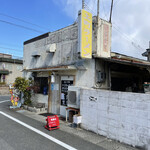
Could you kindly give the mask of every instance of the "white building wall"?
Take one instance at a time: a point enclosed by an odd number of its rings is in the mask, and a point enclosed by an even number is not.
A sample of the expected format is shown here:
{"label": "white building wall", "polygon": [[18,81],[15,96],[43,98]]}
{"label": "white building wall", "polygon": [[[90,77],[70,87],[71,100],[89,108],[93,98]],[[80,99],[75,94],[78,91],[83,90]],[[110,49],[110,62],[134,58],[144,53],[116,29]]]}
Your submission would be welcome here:
{"label": "white building wall", "polygon": [[7,84],[14,83],[15,79],[18,77],[22,77],[23,75],[22,68],[23,70],[23,66],[24,65],[20,64],[6,63],[6,69],[7,69],[11,72],[7,75],[6,76],[6,82]]}
{"label": "white building wall", "polygon": [[[82,117],[82,127],[86,129],[107,137],[113,139],[117,140],[121,142],[135,146],[143,146],[147,144],[150,138],[150,95],[148,94],[131,93],[123,92],[118,92],[101,90],[83,89],[81,91],[81,104],[80,109]],[[98,100],[94,101],[89,100],[90,96],[92,96]]]}
{"label": "white building wall", "polygon": [[22,68],[23,70],[23,64],[11,63],[4,62],[0,62],[0,69],[4,70],[2,69],[4,69],[3,66],[4,64],[5,68],[5,69],[9,71],[9,74],[7,75],[5,75],[5,80],[6,84],[14,83],[15,79],[18,77],[22,77],[23,75]]}
{"label": "white building wall", "polygon": [[[38,40],[32,41],[34,42],[29,42],[28,44],[24,44],[24,61],[23,65],[24,69],[43,68],[41,67],[53,66],[68,65],[73,63],[77,61],[78,60],[77,49],[77,39],[78,35],[77,33],[78,31],[77,24],[73,24],[75,25],[72,25],[63,29],[50,33],[48,33],[48,37],[43,38]],[[53,44],[56,44],[56,52],[52,53],[46,52],[50,50],[50,46]],[[33,57],[33,55],[37,55],[36,54],[41,56],[38,57]]]}

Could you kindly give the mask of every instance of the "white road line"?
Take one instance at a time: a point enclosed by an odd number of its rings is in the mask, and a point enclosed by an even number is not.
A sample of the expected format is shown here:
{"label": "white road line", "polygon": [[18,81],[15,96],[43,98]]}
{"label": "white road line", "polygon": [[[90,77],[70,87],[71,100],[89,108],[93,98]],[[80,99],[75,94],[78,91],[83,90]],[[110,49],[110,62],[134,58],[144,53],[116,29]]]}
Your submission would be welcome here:
{"label": "white road line", "polygon": [[63,147],[69,150],[78,150],[74,148],[69,145],[64,143],[59,140],[58,140],[55,138],[39,130],[38,130],[35,128],[17,119],[1,111],[0,110],[0,114],[1,114],[14,121],[31,130],[37,133],[50,140]]}
{"label": "white road line", "polygon": [[10,101],[11,100],[7,100],[3,101],[0,101],[0,103],[2,103]]}

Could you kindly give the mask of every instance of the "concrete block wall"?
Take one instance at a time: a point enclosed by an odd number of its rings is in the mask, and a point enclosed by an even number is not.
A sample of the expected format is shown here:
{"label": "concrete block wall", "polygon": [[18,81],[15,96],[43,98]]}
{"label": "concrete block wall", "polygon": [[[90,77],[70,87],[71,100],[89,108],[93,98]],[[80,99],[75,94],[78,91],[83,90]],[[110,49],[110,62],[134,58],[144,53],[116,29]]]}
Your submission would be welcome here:
{"label": "concrete block wall", "polygon": [[0,95],[10,95],[9,88],[9,86],[1,85],[0,88]]}
{"label": "concrete block wall", "polygon": [[[134,146],[139,146],[143,147],[148,144],[148,142],[150,139],[150,95],[148,94],[135,93],[125,92],[119,92],[102,90],[86,89],[81,89],[80,109],[82,117],[82,127],[88,130],[90,130],[98,134],[105,136],[109,138],[114,139],[127,144]],[[94,101],[90,99],[91,96],[96,98],[96,100]]]}

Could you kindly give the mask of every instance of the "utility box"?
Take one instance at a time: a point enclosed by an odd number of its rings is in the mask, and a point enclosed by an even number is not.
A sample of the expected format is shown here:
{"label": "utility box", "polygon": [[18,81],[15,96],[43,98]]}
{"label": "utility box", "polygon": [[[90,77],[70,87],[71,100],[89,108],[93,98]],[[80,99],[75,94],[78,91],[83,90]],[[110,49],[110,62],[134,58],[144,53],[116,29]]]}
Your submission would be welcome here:
{"label": "utility box", "polygon": [[73,86],[69,86],[68,89],[68,102],[67,106],[70,107],[79,109],[80,107],[80,87]]}
{"label": "utility box", "polygon": [[73,118],[73,123],[78,124],[80,124],[82,120],[82,116],[80,115],[74,115]]}

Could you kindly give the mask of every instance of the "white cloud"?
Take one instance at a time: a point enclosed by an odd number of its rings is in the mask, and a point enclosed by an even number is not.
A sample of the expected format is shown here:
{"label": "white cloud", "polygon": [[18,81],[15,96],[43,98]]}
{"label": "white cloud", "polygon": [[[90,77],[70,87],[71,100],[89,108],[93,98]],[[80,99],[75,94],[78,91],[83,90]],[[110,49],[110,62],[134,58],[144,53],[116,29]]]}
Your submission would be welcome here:
{"label": "white cloud", "polygon": [[[113,24],[112,41],[112,51],[113,51],[117,52],[136,57],[142,58],[141,53],[143,53],[148,46],[148,43],[150,39],[150,26],[149,22],[150,18],[150,11],[149,7],[150,5],[150,1],[148,0],[127,0],[114,0],[114,6],[112,20]],[[81,8],[82,0],[58,0],[60,5],[62,5],[63,10],[67,15],[75,20],[77,17],[78,12]],[[100,0],[100,17],[101,17],[108,20],[109,18],[110,7],[111,1],[109,0]],[[98,0],[85,0],[85,1],[89,8],[85,8],[90,11],[95,15],[96,13],[96,8],[97,6],[96,1]],[[142,49],[139,48],[142,47]]]}
{"label": "white cloud", "polygon": [[[145,51],[145,50],[148,46],[148,44],[150,37],[150,32],[149,27],[150,29],[149,21],[150,15],[149,8],[150,2],[149,0],[145,0],[141,1],[142,0],[136,0],[128,1],[122,0],[114,8],[113,17],[113,26],[115,27],[116,23],[120,28],[121,34],[116,33],[115,29],[113,27],[113,34],[112,49],[118,52],[121,52],[125,54],[130,55],[137,57],[142,58],[141,53]],[[129,39],[125,38],[124,37],[119,39],[119,35],[123,36],[123,33],[125,33]],[[143,49],[144,50],[140,50],[140,48],[135,48],[138,47],[142,47]],[[131,42],[133,41],[134,43]],[[117,41],[118,39],[118,43]]]}

